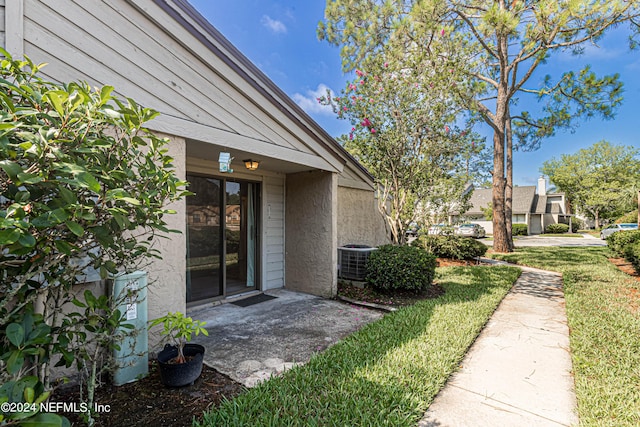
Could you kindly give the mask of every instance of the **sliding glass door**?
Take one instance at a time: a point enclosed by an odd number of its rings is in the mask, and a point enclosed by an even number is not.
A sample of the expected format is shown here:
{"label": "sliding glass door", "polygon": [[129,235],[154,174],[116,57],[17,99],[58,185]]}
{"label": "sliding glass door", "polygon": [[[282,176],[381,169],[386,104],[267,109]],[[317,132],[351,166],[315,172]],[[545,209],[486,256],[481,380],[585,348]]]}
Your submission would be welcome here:
{"label": "sliding glass door", "polygon": [[195,175],[186,175],[190,185],[189,189],[197,194],[187,197],[187,302],[197,301],[244,292],[257,288],[257,256],[259,189],[259,184],[244,181],[202,177]]}

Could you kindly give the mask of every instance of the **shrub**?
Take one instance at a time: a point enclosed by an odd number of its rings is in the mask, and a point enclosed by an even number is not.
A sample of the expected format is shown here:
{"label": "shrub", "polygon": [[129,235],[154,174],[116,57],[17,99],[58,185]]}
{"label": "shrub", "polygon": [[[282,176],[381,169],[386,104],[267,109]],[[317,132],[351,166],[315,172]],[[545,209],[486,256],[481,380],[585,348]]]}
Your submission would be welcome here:
{"label": "shrub", "polygon": [[[624,258],[632,264],[636,272],[640,274],[640,238],[638,240],[624,247]],[[622,232],[613,234],[623,234]]]}
{"label": "shrub", "polygon": [[384,245],[371,253],[366,264],[366,281],[377,289],[388,291],[399,289],[404,289],[418,292],[427,289],[432,283],[435,273],[436,261],[434,255],[418,247],[412,246],[404,246]]}
{"label": "shrub", "polygon": [[633,211],[628,213],[622,216],[615,221],[615,223],[637,223],[638,221],[638,212],[639,211],[635,210]]}
{"label": "shrub", "polygon": [[567,233],[569,230],[569,225],[567,224],[551,224],[546,227],[546,228],[545,232],[551,234],[558,234]]}
{"label": "shrub", "polygon": [[525,236],[528,235],[528,226],[525,224],[512,224],[512,235],[515,236],[521,235]]}
{"label": "shrub", "polygon": [[580,230],[585,228],[585,223],[582,219],[575,217],[573,217],[572,220],[571,229],[572,227],[572,232],[576,233],[579,229]]}
{"label": "shrub", "polygon": [[625,256],[625,248],[636,243],[636,242],[640,242],[640,230],[630,230],[626,231],[619,231],[612,234],[608,236],[606,240],[609,248],[615,253],[620,256]]}
{"label": "shrub", "polygon": [[[41,78],[40,67],[29,60],[14,61],[5,50],[0,49],[0,104],[1,116],[0,149],[0,367],[0,384],[10,384],[0,388],[0,402],[27,403],[47,399],[53,387],[51,370],[53,366],[77,367],[80,381],[86,382],[87,421],[91,426],[94,409],[92,401],[101,374],[114,366],[113,351],[126,331],[115,333],[127,318],[118,308],[117,297],[97,296],[87,289],[83,299],[75,284],[83,281],[88,268],[94,268],[104,280],[109,275],[140,268],[141,264],[159,256],[153,237],[171,232],[163,216],[172,212],[166,205],[187,195],[186,184],[176,174],[167,147],[168,140],[161,139],[143,126],[159,114],[155,111],[138,105],[132,99],[122,100],[112,96],[113,86],[92,89],[87,83],[53,83]],[[28,425],[62,425],[62,420],[53,414],[18,413],[0,414],[0,423],[27,425],[25,418],[34,414]]]}
{"label": "shrub", "polygon": [[429,235],[421,236],[414,244],[420,246],[437,257],[457,259],[472,259],[476,257],[483,256],[489,248],[481,242],[468,237],[464,237],[452,235]]}

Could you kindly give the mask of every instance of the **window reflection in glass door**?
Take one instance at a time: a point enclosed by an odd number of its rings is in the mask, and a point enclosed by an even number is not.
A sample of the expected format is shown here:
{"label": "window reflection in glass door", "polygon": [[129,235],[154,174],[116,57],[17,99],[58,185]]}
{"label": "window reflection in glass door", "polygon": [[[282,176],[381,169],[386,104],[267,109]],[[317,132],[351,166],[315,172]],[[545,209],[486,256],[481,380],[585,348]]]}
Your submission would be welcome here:
{"label": "window reflection in glass door", "polygon": [[189,190],[196,194],[186,198],[187,216],[187,223],[186,227],[187,235],[187,302],[201,300],[219,296],[223,294],[221,268],[222,248],[221,231],[222,219],[220,215],[222,180],[195,176],[186,177],[190,183]]}
{"label": "window reflection in glass door", "polygon": [[187,197],[187,302],[196,301],[244,292],[257,288],[257,259],[258,237],[257,224],[259,200],[259,184],[241,181],[236,181],[188,175],[189,187],[196,195]]}
{"label": "window reflection in glass door", "polygon": [[241,292],[251,289],[255,289],[256,233],[256,184],[245,182],[226,181],[226,187],[225,248],[226,269],[225,276],[226,294],[232,294]]}

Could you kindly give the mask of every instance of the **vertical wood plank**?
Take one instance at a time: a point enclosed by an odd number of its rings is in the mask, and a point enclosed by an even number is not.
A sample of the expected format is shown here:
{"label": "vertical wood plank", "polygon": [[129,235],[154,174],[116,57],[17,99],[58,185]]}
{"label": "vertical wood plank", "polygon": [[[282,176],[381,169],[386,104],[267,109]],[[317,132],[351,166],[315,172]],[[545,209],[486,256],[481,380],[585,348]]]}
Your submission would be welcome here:
{"label": "vertical wood plank", "polygon": [[16,59],[22,59],[24,56],[24,0],[6,0],[5,9],[5,49]]}

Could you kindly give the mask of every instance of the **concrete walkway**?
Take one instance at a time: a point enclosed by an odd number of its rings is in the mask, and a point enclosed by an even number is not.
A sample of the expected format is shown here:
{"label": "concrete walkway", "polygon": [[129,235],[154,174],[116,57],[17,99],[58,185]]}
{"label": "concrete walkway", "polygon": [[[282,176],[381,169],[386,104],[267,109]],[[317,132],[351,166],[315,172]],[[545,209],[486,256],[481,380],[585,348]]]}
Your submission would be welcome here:
{"label": "concrete walkway", "polygon": [[438,395],[419,424],[420,427],[487,426],[529,427],[534,426],[570,426],[578,423],[572,366],[569,350],[568,330],[561,277],[555,273],[523,267],[523,272],[511,291],[502,302],[462,362],[460,370],[452,376],[444,388]]}

